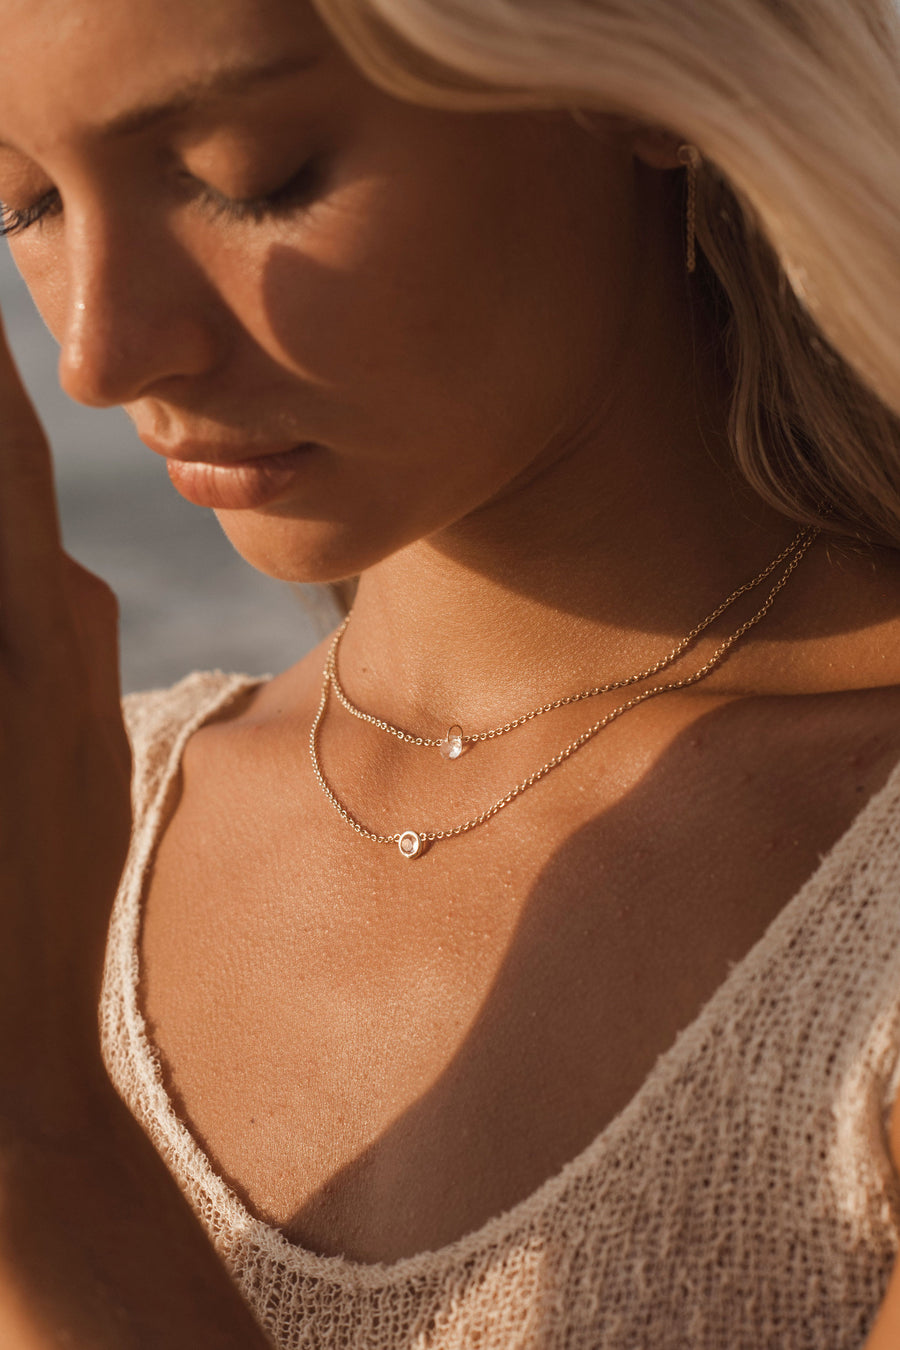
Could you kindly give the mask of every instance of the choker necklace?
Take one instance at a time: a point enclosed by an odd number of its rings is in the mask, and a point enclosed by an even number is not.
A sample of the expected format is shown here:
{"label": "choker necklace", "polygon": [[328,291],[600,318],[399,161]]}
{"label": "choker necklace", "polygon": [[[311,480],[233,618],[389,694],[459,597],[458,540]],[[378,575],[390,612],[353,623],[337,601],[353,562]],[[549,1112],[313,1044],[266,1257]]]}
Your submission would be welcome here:
{"label": "choker necklace", "polygon": [[[320,700],[309,735],[309,751],[315,777],[330,804],[357,834],[379,844],[396,844],[402,856],[410,860],[421,855],[427,844],[458,836],[486,822],[626,712],[649,699],[663,693],[692,686],[712,674],[735,644],[763,619],[818,535],[818,530],[804,528],[760,574],[737,589],[658,662],[641,671],[605,685],[593,687],[543,705],[499,727],[487,731],[465,734],[457,724],[440,740],[416,736],[357,708],[348,698],[338,680],[336,661],[340,641],[351,618],[349,613],[334,634],[325,662]],[[552,710],[644,681],[672,665],[695,639],[743,595],[755,589],[784,562],[785,570],[771,588],[760,608],[723,641],[699,670],[682,678],[645,689],[604,716],[542,766],[481,813],[451,828],[428,831],[405,830],[386,836],[369,830],[346,810],[326,780],[318,756],[318,734],[332,689],[347,711],[380,730],[416,747],[438,747],[446,759],[457,759],[466,743],[491,740]]]}
{"label": "choker necklace", "polygon": [[330,661],[329,672],[332,689],[342,706],[355,717],[415,747],[438,748],[443,758],[453,761],[461,755],[465,746],[495,739],[550,711],[639,683],[660,673],[672,665],[702,633],[741,597],[757,587],[804,545],[810,530],[804,529],[755,577],[738,588],[701,621],[664,657],[645,669],[623,678],[548,702],[502,725],[486,731],[465,733],[458,724],[451,725],[445,737],[438,739],[420,736],[402,729],[361,709],[351,701],[340,682],[337,665],[339,642],[349,622],[349,614],[341,625]]}

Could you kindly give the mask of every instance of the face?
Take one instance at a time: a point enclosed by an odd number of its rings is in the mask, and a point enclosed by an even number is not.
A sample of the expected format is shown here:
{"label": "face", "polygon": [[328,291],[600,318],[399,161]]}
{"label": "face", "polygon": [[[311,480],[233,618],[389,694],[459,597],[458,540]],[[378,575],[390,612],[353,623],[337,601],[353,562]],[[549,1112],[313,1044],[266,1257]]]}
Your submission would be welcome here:
{"label": "face", "polygon": [[589,132],[564,113],[467,114],[432,111],[390,98],[363,79],[302,0],[0,0],[3,40],[0,56],[0,195],[16,261],[61,349],[60,379],[71,396],[92,405],[124,404],[144,442],[168,457],[175,486],[215,509],[229,538],[251,563],[274,575],[297,580],[330,580],[356,573],[416,540],[449,532],[545,458],[585,421],[620,339],[640,250],[632,144],[611,123]]}

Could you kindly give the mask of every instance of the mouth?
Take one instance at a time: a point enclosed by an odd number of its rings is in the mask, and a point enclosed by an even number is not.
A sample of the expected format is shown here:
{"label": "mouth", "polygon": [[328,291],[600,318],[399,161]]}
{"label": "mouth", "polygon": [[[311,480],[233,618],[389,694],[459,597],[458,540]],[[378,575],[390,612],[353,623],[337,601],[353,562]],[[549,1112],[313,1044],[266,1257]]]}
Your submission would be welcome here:
{"label": "mouth", "polygon": [[266,505],[287,494],[303,472],[311,454],[317,447],[313,442],[304,442],[285,449],[256,449],[249,455],[244,447],[182,442],[167,449],[145,440],[151,448],[165,457],[170,480],[181,495],[195,505],[222,510],[248,510]]}

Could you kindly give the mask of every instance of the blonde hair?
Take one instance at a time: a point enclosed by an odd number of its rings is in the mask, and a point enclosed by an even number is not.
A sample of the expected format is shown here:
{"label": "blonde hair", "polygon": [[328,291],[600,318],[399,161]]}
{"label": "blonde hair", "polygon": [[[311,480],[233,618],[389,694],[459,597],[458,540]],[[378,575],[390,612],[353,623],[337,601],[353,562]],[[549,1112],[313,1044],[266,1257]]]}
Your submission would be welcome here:
{"label": "blonde hair", "polygon": [[353,60],[371,80],[396,97],[449,110],[564,108],[609,111],[670,129],[701,150],[697,205],[698,283],[716,317],[733,385],[731,437],[738,464],[752,486],[789,517],[900,548],[900,14],[894,0],[313,0],[318,12]]}

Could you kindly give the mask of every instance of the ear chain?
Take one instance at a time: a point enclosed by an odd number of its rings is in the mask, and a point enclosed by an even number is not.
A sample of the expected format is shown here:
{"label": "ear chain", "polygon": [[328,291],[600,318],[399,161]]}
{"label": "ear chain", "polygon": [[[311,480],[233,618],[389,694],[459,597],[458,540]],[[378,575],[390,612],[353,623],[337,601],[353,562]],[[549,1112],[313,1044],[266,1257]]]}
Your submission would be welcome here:
{"label": "ear chain", "polygon": [[685,223],[686,271],[693,274],[696,269],[696,195],[698,170],[701,162],[701,156],[697,147],[689,143],[685,143],[678,147],[678,160],[686,169],[686,219]]}

